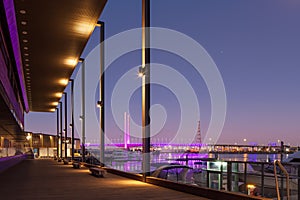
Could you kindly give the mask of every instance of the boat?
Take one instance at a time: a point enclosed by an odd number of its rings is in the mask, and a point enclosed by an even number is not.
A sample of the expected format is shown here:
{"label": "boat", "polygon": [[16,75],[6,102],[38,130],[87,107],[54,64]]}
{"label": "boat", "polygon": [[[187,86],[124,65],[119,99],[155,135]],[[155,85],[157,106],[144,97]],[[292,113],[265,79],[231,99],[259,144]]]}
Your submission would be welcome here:
{"label": "boat", "polygon": [[282,160],[282,163],[299,163],[300,161],[300,151],[298,151],[290,155],[288,155],[288,157]]}
{"label": "boat", "polygon": [[[157,168],[151,175],[153,177],[155,177],[172,181],[177,182],[186,183],[188,182],[187,179],[188,172],[194,168],[192,168],[186,165],[173,164],[169,164],[167,165],[163,165]],[[192,170],[191,173],[192,175]]]}

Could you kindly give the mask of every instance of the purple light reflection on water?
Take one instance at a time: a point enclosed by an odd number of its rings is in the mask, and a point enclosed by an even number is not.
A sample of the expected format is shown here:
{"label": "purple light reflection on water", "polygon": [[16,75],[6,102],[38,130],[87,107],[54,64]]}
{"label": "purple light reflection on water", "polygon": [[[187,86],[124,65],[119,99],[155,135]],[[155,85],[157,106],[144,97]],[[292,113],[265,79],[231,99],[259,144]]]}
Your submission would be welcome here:
{"label": "purple light reflection on water", "polygon": [[[163,147],[167,146],[176,147],[182,147],[186,146],[193,147],[199,147],[199,144],[177,144],[161,143],[154,143],[156,144],[151,144],[151,146],[158,147]],[[124,143],[112,143],[110,144],[105,144],[105,146],[119,147],[122,148],[124,147]],[[143,145],[140,143],[130,143],[132,144],[127,144],[128,149],[129,148],[136,147],[140,147]],[[85,146],[88,147],[99,147],[100,144],[98,143],[86,143]],[[207,146],[203,144],[202,144],[201,146]]]}

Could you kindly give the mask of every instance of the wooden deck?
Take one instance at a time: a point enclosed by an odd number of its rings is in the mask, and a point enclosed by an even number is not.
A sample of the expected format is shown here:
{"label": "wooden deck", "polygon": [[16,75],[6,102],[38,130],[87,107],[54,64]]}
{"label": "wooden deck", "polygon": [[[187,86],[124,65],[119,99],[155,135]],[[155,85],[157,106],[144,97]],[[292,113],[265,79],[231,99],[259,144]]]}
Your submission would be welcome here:
{"label": "wooden deck", "polygon": [[38,159],[34,160],[26,160],[15,166],[1,173],[0,174],[0,195],[1,199],[9,199],[13,200],[18,199],[22,200],[43,199],[62,199],[66,200],[71,199],[105,199],[110,200],[131,199],[172,200],[203,200],[208,199],[201,197],[165,188],[125,178],[109,173],[106,174],[104,178],[98,178],[91,176],[89,171],[87,168],[75,169],[70,165],[64,165],[53,160],[47,159]]}

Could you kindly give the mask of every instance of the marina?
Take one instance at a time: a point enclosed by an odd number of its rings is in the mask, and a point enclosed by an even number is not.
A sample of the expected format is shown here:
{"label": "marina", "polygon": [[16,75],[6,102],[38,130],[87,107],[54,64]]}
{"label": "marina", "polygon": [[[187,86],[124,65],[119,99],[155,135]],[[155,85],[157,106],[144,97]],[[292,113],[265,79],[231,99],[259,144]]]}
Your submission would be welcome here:
{"label": "marina", "polygon": [[[274,171],[274,161],[283,158],[282,164],[289,173],[288,182],[289,180],[289,189],[286,184],[287,178],[279,169],[277,172],[280,195],[283,199],[287,197],[287,189],[289,190],[292,199],[298,199],[300,186],[298,182],[299,176],[300,163],[292,162],[286,162],[296,155],[298,156],[299,152],[292,154],[268,153],[260,153],[256,154],[252,153],[225,153],[218,152],[218,154],[214,153],[186,153],[170,152],[154,151],[150,153],[151,163],[151,176],[157,177],[175,182],[207,188],[234,192],[276,199],[277,195],[276,187],[276,183]],[[131,173],[138,174],[142,174],[142,153],[139,151],[130,151],[118,148],[111,152],[111,158],[108,151],[105,165],[114,169]],[[94,149],[92,155],[97,157],[97,150]]]}

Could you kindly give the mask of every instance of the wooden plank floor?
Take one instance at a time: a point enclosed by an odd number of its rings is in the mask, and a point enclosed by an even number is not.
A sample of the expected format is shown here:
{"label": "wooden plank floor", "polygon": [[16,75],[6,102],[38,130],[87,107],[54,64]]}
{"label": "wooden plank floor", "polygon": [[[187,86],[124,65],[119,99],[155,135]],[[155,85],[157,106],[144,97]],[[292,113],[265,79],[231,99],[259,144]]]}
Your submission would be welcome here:
{"label": "wooden plank floor", "polygon": [[141,199],[162,200],[205,200],[206,198],[196,196],[141,182],[125,178],[112,174],[106,174],[105,178],[97,178],[91,175],[87,169],[73,169],[71,165],[65,165],[49,159],[38,159],[34,160],[26,160],[19,164],[7,170],[0,174],[0,199],[18,200],[47,199],[62,199],[66,200],[71,199],[93,199],[112,200],[133,199],[137,200]]}

